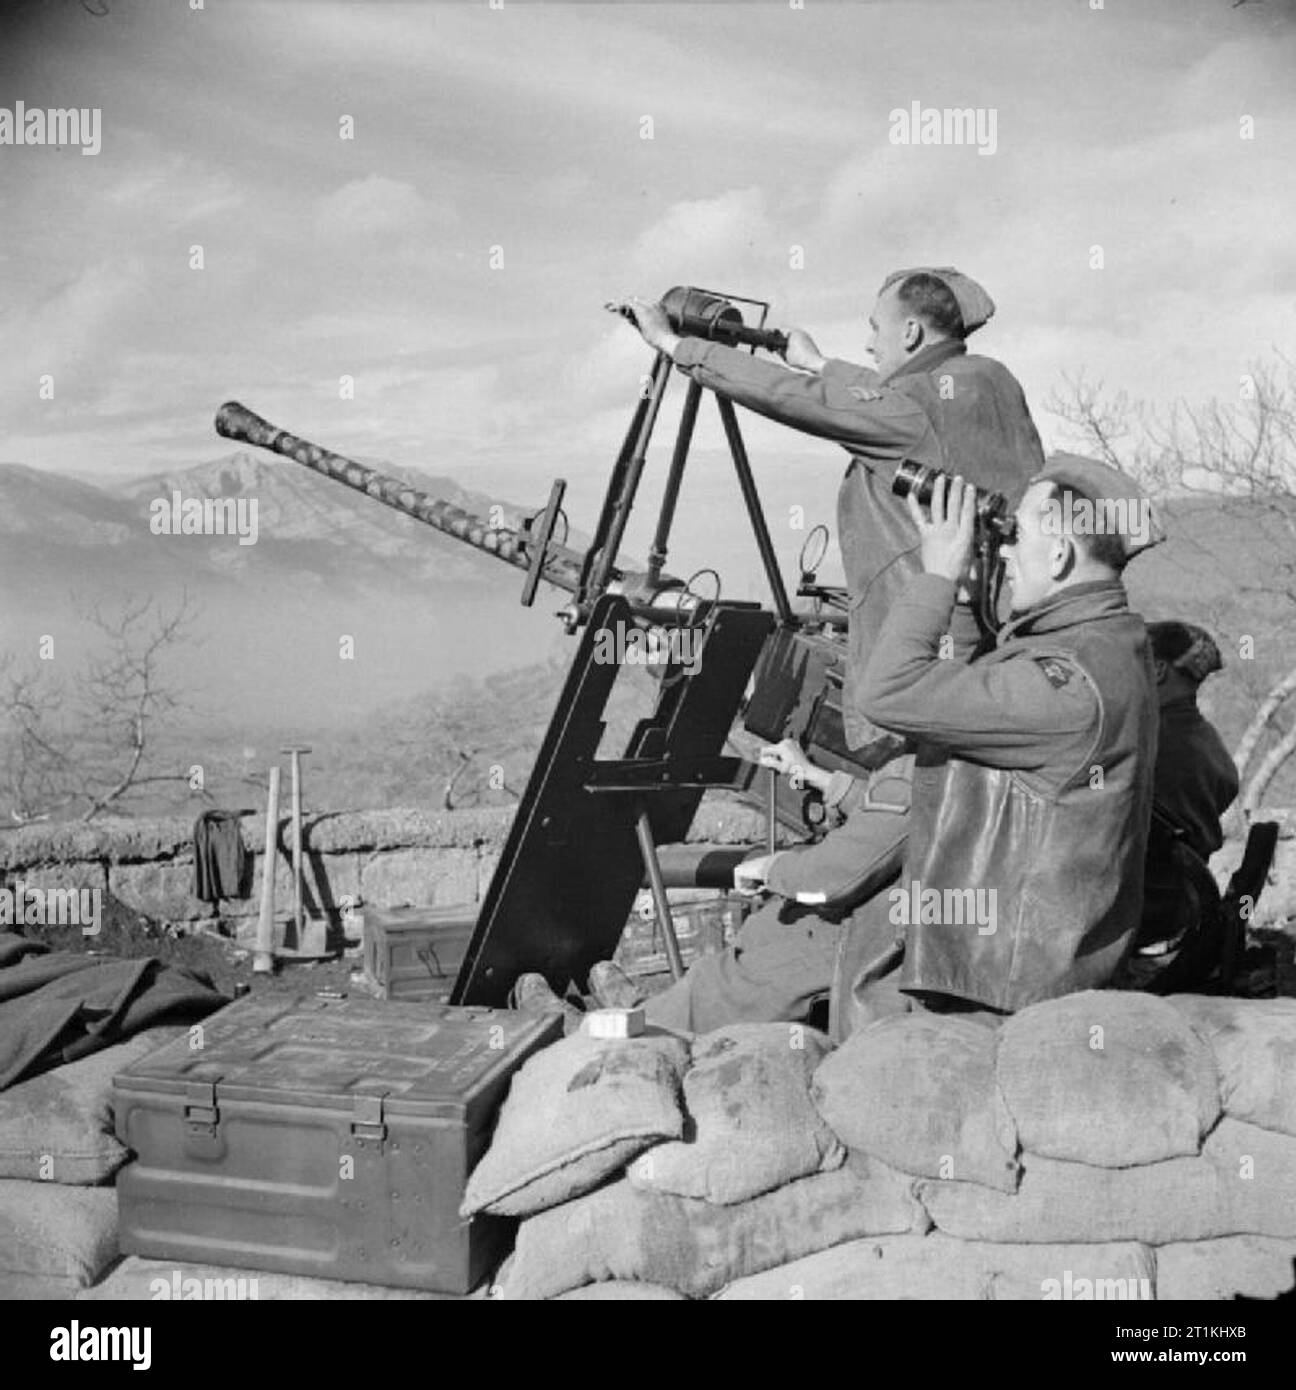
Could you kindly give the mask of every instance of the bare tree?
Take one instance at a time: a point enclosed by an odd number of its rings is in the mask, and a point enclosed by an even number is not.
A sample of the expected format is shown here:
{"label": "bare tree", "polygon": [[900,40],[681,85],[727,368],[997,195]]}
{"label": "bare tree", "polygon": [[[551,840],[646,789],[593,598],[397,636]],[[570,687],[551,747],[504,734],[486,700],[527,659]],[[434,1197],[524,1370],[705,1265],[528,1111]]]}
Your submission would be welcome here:
{"label": "bare tree", "polygon": [[[1064,388],[1051,395],[1045,407],[1068,425],[1078,447],[1135,474],[1155,493],[1210,500],[1215,515],[1241,518],[1264,547],[1267,563],[1264,575],[1240,578],[1235,591],[1274,606],[1274,633],[1280,640],[1296,634],[1296,368],[1279,353],[1273,363],[1257,363],[1241,378],[1236,402],[1214,400],[1198,408],[1181,403],[1160,411],[1077,377],[1064,379]],[[1274,777],[1296,749],[1296,729],[1283,729],[1283,708],[1296,691],[1296,666],[1290,666],[1270,681],[1233,754],[1245,786],[1238,806],[1245,821],[1253,815]],[[1238,573],[1238,557],[1214,546],[1208,537],[1196,536],[1192,544],[1227,573]],[[1254,769],[1251,764],[1270,730],[1278,735]]]}
{"label": "bare tree", "polygon": [[74,772],[57,727],[63,702],[63,690],[39,668],[18,669],[11,652],[0,655],[0,672],[3,676],[3,724],[0,728],[0,750],[3,754],[11,818],[18,824],[49,820],[54,811],[69,803]]}
{"label": "bare tree", "polygon": [[197,614],[187,592],[172,608],[164,608],[152,598],[128,599],[113,613],[97,604],[82,613],[88,624],[99,632],[103,642],[88,658],[68,698],[67,682],[51,675],[48,668],[16,669],[11,653],[0,660],[5,683],[1,713],[6,770],[4,779],[11,819],[21,824],[73,811],[87,822],[146,785],[187,780],[182,772],[153,772],[148,754],[158,726],[181,702],[167,669],[168,659],[186,639]]}

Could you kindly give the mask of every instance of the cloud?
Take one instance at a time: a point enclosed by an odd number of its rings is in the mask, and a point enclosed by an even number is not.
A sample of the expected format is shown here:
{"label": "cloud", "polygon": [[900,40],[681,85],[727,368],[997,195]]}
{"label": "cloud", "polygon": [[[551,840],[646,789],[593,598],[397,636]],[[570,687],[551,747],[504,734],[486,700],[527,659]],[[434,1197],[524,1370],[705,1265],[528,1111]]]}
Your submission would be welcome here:
{"label": "cloud", "polygon": [[441,226],[452,225],[456,220],[449,202],[434,203],[423,197],[411,184],[372,173],[367,177],[349,182],[318,200],[315,209],[316,220],[321,229],[341,236],[391,231],[410,236],[430,224]]}
{"label": "cloud", "polygon": [[718,279],[726,282],[745,275],[754,264],[768,257],[775,237],[760,188],[734,189],[711,198],[677,202],[638,235],[631,252],[631,262],[637,275],[663,280],[659,287],[654,281],[650,292],[659,293],[670,287],[670,277],[683,272],[688,283]]}
{"label": "cloud", "polygon": [[226,172],[211,169],[188,155],[161,152],[152,141],[137,140],[127,143],[132,163],[102,194],[104,203],[125,220],[145,214],[154,228],[190,225],[200,219],[232,211],[246,203],[247,195]]}
{"label": "cloud", "polygon": [[[0,368],[0,383],[13,390],[15,400],[30,405],[37,399],[36,378],[46,372],[55,375],[55,402],[80,400],[105,374],[105,359],[111,364],[112,352],[106,348],[114,325],[148,286],[147,266],[134,258],[123,261],[101,261],[91,264],[55,290],[0,317],[0,335],[6,343],[21,345],[21,351],[8,354]],[[52,403],[42,403],[44,413]]]}

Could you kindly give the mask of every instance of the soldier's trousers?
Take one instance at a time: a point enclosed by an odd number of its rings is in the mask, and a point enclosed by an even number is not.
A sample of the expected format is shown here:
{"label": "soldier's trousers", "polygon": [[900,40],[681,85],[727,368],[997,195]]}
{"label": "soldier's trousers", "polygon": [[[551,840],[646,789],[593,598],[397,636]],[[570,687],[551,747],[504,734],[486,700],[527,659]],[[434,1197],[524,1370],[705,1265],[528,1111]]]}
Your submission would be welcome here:
{"label": "soldier's trousers", "polygon": [[[775,894],[745,921],[734,941],[722,953],[699,957],[681,980],[644,1004],[649,1024],[702,1033],[736,1022],[805,1021],[816,1003],[830,996],[841,943],[851,921],[850,916],[799,904]],[[877,887],[893,878],[907,817],[894,811],[853,811],[847,823],[821,843],[831,853],[844,848],[864,866],[872,864],[878,873]]]}

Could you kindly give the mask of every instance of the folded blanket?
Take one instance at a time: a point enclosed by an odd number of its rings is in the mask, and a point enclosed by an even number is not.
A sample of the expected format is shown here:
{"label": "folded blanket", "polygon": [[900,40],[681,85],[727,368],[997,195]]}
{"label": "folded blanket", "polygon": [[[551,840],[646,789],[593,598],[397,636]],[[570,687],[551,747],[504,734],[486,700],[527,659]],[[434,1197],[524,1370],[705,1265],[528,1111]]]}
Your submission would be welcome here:
{"label": "folded blanket", "polygon": [[203,975],[149,958],[122,959],[43,950],[42,946],[10,933],[0,933],[0,1089],[50,1066],[81,1057],[160,1023],[202,1018],[229,1002]]}

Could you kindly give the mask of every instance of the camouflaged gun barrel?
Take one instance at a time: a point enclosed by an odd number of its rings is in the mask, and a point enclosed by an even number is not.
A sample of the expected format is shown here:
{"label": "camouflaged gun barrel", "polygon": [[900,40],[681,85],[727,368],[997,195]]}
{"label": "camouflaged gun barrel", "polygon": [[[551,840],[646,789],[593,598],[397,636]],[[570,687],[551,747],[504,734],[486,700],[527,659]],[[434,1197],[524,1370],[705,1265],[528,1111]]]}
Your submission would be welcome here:
{"label": "camouflaged gun barrel", "polygon": [[[478,516],[445,500],[437,499],[385,473],[328,450],[277,427],[239,403],[232,401],[222,404],[214,420],[219,435],[273,451],[391,507],[524,571],[530,564],[526,537],[515,528],[490,526]],[[566,547],[550,542],[541,576],[555,586],[575,594],[579,586],[584,556]]]}

